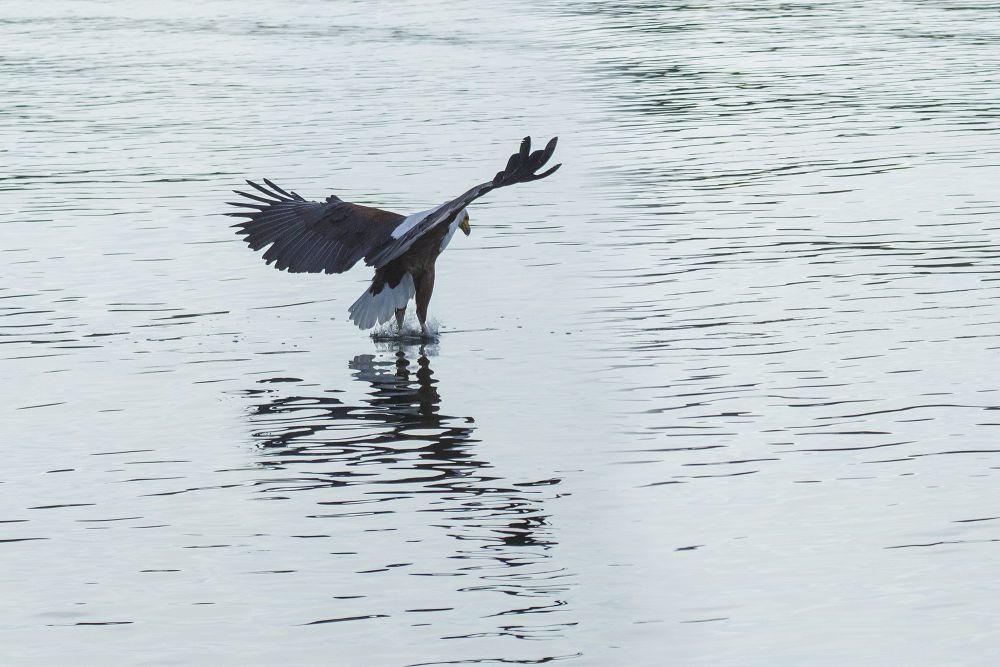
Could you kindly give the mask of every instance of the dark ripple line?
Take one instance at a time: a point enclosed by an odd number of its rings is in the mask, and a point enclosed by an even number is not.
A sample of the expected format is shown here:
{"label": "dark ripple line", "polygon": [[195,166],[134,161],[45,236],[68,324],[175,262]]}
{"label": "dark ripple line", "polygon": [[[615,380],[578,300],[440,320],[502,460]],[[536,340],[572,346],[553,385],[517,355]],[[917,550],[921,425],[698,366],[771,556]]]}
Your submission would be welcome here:
{"label": "dark ripple line", "polygon": [[310,622],[303,624],[304,626],[315,625],[344,622],[359,620],[363,620],[390,617],[386,614],[371,614],[369,615],[363,615],[337,618],[325,619]]}
{"label": "dark ripple line", "polygon": [[61,405],[67,404],[64,402],[53,402],[55,403],[44,404],[40,404],[15,408],[18,410],[24,410]]}
{"label": "dark ripple line", "polygon": [[929,543],[920,543],[897,545],[885,547],[885,549],[920,548],[921,547],[931,547],[956,544],[982,544],[1000,542],[1000,539],[994,539],[970,540],[946,540]]}
{"label": "dark ripple line", "polygon": [[29,538],[18,538],[4,539],[0,539],[0,543],[8,543],[29,541],[46,540],[51,539],[46,537],[33,537]]}
{"label": "dark ripple line", "polygon": [[485,664],[544,664],[560,660],[566,660],[581,657],[585,654],[581,652],[558,656],[551,656],[538,659],[523,659],[487,658],[441,661],[408,664],[404,667],[429,667],[437,665]]}
{"label": "dark ripple line", "polygon": [[985,406],[977,406],[957,404],[928,404],[922,405],[907,406],[900,408],[883,410],[852,414],[829,416],[816,417],[817,420],[845,419],[856,417],[861,417],[902,412],[927,408],[961,408],[984,409],[998,409]]}
{"label": "dark ripple line", "polygon": [[[822,452],[845,451],[866,450],[910,444],[916,441],[899,441],[901,442],[896,442],[867,446],[830,448],[803,449],[787,450],[799,453],[804,452]],[[828,433],[821,433],[813,435],[833,435]]]}

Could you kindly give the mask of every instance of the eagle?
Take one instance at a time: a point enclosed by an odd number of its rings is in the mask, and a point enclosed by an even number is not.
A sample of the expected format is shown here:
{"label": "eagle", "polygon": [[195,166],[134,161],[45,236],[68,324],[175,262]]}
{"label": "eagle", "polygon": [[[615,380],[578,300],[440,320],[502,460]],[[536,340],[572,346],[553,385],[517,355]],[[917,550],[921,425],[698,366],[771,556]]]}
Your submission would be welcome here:
{"label": "eagle", "polygon": [[332,194],[321,202],[308,200],[263,178],[263,185],[247,180],[256,193],[234,190],[244,200],[228,203],[241,209],[227,214],[245,219],[233,226],[253,251],[268,248],[262,255],[267,264],[292,273],[344,273],[362,259],[376,270],[371,285],[349,309],[350,319],[364,331],[394,318],[401,334],[407,304],[414,298],[422,338],[428,338],[427,313],[435,281],[435,262],[459,228],[467,237],[471,230],[467,206],[494,189],[544,178],[555,172],[561,164],[540,172],[555,151],[557,137],[552,138],[543,149],[531,151],[531,137],[525,137],[506,165],[492,180],[473,187],[459,196],[433,208],[406,216],[377,208],[346,202]]}

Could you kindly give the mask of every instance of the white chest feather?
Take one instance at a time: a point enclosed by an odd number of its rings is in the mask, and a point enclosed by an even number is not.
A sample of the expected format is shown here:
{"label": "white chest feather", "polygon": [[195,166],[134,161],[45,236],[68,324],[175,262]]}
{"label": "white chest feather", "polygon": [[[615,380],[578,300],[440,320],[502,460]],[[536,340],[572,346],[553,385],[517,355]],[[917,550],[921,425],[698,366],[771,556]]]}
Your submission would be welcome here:
{"label": "white chest feather", "polygon": [[464,209],[459,212],[451,223],[447,232],[442,240],[439,252],[443,252],[448,245],[466,214]]}

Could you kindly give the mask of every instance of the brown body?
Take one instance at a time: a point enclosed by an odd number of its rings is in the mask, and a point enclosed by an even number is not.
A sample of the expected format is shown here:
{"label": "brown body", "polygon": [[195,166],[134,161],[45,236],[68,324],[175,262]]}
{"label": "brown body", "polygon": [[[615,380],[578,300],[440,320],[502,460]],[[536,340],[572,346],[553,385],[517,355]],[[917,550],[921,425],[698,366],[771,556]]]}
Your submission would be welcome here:
{"label": "brown body", "polygon": [[[377,295],[384,287],[395,288],[407,272],[414,280],[416,312],[422,332],[426,333],[426,320],[429,303],[433,292],[435,277],[435,263],[441,252],[441,245],[449,230],[448,225],[442,225],[431,230],[417,240],[409,251],[384,266],[376,270],[370,289],[371,295]],[[397,325],[401,327],[406,307],[396,310]]]}

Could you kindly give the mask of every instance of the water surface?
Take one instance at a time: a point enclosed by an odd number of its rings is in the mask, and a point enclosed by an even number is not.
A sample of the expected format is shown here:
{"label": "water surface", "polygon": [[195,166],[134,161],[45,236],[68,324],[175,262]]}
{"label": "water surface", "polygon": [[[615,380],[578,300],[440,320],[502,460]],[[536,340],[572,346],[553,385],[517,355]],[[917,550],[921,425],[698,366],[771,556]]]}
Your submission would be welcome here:
{"label": "water surface", "polygon": [[[693,665],[991,664],[998,647],[998,390],[996,289],[1000,167],[1000,24],[991,3],[883,2],[544,3],[184,2],[156,8],[113,1],[33,3],[12,0],[0,7],[0,260],[0,369],[6,458],[0,477],[0,654],[8,664],[327,664],[389,666],[498,664]],[[242,179],[266,177],[316,200],[328,194],[404,212],[423,210],[490,177],[525,134],[559,137],[562,170],[550,179],[495,192],[472,208],[473,236],[457,238],[440,261],[433,310],[441,340],[425,346],[376,343],[350,325],[345,311],[366,285],[365,268],[340,277],[278,274],[245,248],[219,214]]]}

